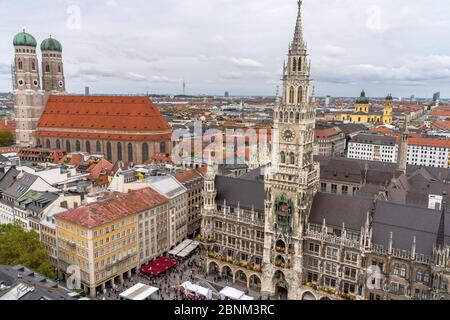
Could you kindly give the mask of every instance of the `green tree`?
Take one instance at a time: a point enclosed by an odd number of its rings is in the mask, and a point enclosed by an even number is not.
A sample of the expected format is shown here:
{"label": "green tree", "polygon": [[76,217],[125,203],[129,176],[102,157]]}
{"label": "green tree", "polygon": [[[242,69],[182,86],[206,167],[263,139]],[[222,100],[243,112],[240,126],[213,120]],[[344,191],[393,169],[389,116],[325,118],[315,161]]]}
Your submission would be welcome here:
{"label": "green tree", "polygon": [[0,225],[0,264],[9,265],[15,265],[19,264],[31,269],[49,278],[54,279],[55,275],[53,267],[50,262],[48,255],[43,245],[39,240],[38,234],[34,231],[27,232],[18,225],[8,224],[10,225]]}
{"label": "green tree", "polygon": [[8,147],[13,145],[14,143],[14,136],[12,132],[8,131],[0,131],[0,147]]}

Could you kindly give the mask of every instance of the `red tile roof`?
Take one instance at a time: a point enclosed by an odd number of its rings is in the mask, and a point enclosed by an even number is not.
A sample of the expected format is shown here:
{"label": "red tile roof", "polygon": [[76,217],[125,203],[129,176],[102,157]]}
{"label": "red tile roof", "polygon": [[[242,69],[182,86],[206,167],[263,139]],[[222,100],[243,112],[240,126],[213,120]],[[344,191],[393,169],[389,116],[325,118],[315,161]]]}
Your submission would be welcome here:
{"label": "red tile roof", "polygon": [[112,198],[107,199],[107,201],[95,203],[77,208],[57,215],[56,219],[68,222],[85,228],[92,229],[104,225],[131,215],[136,214],[151,208],[162,205],[168,202],[169,200],[151,188],[147,188],[126,194],[118,193],[114,193]]}
{"label": "red tile roof", "polygon": [[448,106],[441,106],[432,110],[429,114],[430,115],[435,116],[446,117],[450,117],[450,106],[446,105]]}
{"label": "red tile roof", "polygon": [[379,133],[392,136],[396,136],[400,134],[399,133],[393,130],[383,127],[379,127],[377,128],[372,128],[369,130],[370,132]]}
{"label": "red tile roof", "polygon": [[[170,126],[154,105],[151,100],[145,97],[101,96],[51,96],[48,101],[38,124],[37,137],[54,137],[58,136],[66,138],[86,138],[120,140],[162,140],[170,138],[171,130]],[[105,132],[111,131],[111,134]]]}
{"label": "red tile roof", "polygon": [[147,159],[146,164],[159,164],[163,163],[168,164],[173,164],[172,158],[170,154],[163,154],[159,153],[152,156],[148,161]]}
{"label": "red tile roof", "polygon": [[450,140],[446,139],[425,138],[419,137],[410,137],[408,140],[408,144],[411,145],[421,146],[434,147],[446,148],[450,148]]}
{"label": "red tile roof", "polygon": [[196,170],[189,170],[175,175],[175,179],[177,179],[180,183],[184,183],[192,180],[202,178],[202,175]]}
{"label": "red tile roof", "polygon": [[84,156],[80,154],[72,154],[70,159],[69,162],[70,165],[78,166],[82,163],[84,162]]}
{"label": "red tile roof", "polygon": [[99,178],[101,176],[102,172],[108,172],[112,170],[113,168],[113,164],[106,160],[105,159],[101,159],[101,160],[91,166],[88,170],[89,171],[91,175],[90,177],[95,180]]}
{"label": "red tile roof", "polygon": [[51,149],[29,148],[19,148],[16,155],[22,159],[25,159],[31,161],[42,161],[57,164],[61,163],[65,159],[67,154],[65,150]]}
{"label": "red tile roof", "polygon": [[0,153],[14,153],[21,152],[19,151],[23,148],[17,147],[1,147],[0,149]]}
{"label": "red tile roof", "polygon": [[432,124],[439,129],[444,130],[450,130],[450,121],[446,120],[437,120],[432,123]]}
{"label": "red tile roof", "polygon": [[334,128],[329,128],[325,129],[316,129],[315,132],[315,136],[318,138],[327,138],[335,136],[339,134],[339,132]]}

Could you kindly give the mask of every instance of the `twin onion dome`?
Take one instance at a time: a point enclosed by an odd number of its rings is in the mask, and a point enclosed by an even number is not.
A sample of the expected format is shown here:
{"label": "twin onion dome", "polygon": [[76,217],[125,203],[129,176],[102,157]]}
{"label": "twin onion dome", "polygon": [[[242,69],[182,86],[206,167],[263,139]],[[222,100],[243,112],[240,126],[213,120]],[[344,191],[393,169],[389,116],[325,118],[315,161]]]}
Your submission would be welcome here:
{"label": "twin onion dome", "polygon": [[[35,38],[24,30],[23,32],[19,33],[14,37],[13,42],[14,46],[24,46],[35,47],[37,46],[37,42]],[[41,45],[41,51],[55,51],[62,52],[62,46],[60,42],[50,36],[50,37],[44,40]]]}
{"label": "twin onion dome", "polygon": [[25,29],[24,31],[20,33],[15,36],[13,42],[14,46],[24,46],[35,47],[37,46],[37,42],[35,38],[31,35],[25,32]]}
{"label": "twin onion dome", "polygon": [[44,40],[41,45],[41,51],[55,51],[62,52],[62,46],[60,42],[50,36],[49,38]]}

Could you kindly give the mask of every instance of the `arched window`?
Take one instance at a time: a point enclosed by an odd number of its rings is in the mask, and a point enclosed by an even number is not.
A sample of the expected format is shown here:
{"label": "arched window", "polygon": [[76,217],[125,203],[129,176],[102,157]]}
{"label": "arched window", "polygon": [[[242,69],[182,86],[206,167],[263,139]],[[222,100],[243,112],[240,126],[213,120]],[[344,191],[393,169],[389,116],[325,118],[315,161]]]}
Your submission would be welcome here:
{"label": "arched window", "polygon": [[41,146],[41,142],[40,139],[37,139],[36,144],[39,148]]}
{"label": "arched window", "polygon": [[86,152],[90,154],[91,152],[91,145],[89,141],[86,141]]}
{"label": "arched window", "polygon": [[130,143],[129,143],[127,148],[128,150],[128,160],[129,162],[133,162],[133,145]]}
{"label": "arched window", "polygon": [[281,163],[285,164],[284,163],[286,162],[286,159],[285,152],[281,152]]}
{"label": "arched window", "polygon": [[160,153],[166,153],[166,144],[164,141],[160,143]]}
{"label": "arched window", "polygon": [[144,163],[149,160],[149,150],[147,142],[146,144],[145,142],[142,146],[142,159]]}
{"label": "arched window", "polygon": [[299,58],[298,63],[298,71],[302,71],[302,60],[303,59]]}
{"label": "arched window", "polygon": [[294,72],[297,71],[297,59],[295,58],[293,58],[293,63],[292,68]]}
{"label": "arched window", "polygon": [[45,72],[49,73],[50,72],[50,68],[49,64],[46,64],[45,67]]}
{"label": "arched window", "polygon": [[290,153],[290,164],[293,165],[295,164],[295,157],[294,153]]}
{"label": "arched window", "polygon": [[280,112],[279,115],[279,120],[282,121],[283,121],[283,112]]}
{"label": "arched window", "polygon": [[294,87],[290,87],[289,94],[289,103],[292,104],[294,103],[294,97],[295,93],[294,91]]}
{"label": "arched window", "polygon": [[36,66],[35,61],[32,61],[32,71],[35,71],[36,70]]}
{"label": "arched window", "polygon": [[120,142],[118,142],[117,147],[117,157],[118,161],[122,161],[123,160],[123,156],[122,145]]}
{"label": "arched window", "polygon": [[61,149],[61,143],[59,139],[57,139],[56,142],[56,149]]}
{"label": "arched window", "polygon": [[61,64],[58,64],[58,72],[61,73]]}
{"label": "arched window", "polygon": [[71,153],[71,148],[70,141],[66,141],[66,151],[67,153]]}
{"label": "arched window", "polygon": [[297,111],[296,113],[296,123],[299,123],[300,121],[300,115]]}
{"label": "arched window", "polygon": [[107,145],[107,159],[108,161],[112,161],[112,147],[110,142],[108,142]]}
{"label": "arched window", "polygon": [[79,152],[81,151],[81,145],[80,141],[77,140],[76,143],[76,151]]}
{"label": "arched window", "polygon": [[98,140],[96,143],[96,153],[101,153],[101,144]]}
{"label": "arched window", "polygon": [[303,101],[303,88],[300,86],[298,89],[298,97],[297,95],[298,104],[301,104]]}
{"label": "arched window", "polygon": [[294,122],[294,112],[291,112],[290,115],[290,122]]}
{"label": "arched window", "polygon": [[23,63],[19,58],[18,63],[18,69],[21,70],[23,69]]}
{"label": "arched window", "polygon": [[49,139],[47,139],[46,142],[46,148],[49,149],[51,148],[51,143]]}

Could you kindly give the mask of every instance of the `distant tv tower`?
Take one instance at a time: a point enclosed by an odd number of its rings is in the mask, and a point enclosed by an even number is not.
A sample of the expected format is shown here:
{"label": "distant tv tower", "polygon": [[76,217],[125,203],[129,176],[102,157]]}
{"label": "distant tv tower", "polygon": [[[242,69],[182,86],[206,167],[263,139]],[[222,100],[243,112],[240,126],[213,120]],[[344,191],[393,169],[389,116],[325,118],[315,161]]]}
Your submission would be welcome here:
{"label": "distant tv tower", "polygon": [[187,81],[183,80],[183,95],[186,96],[186,82]]}

